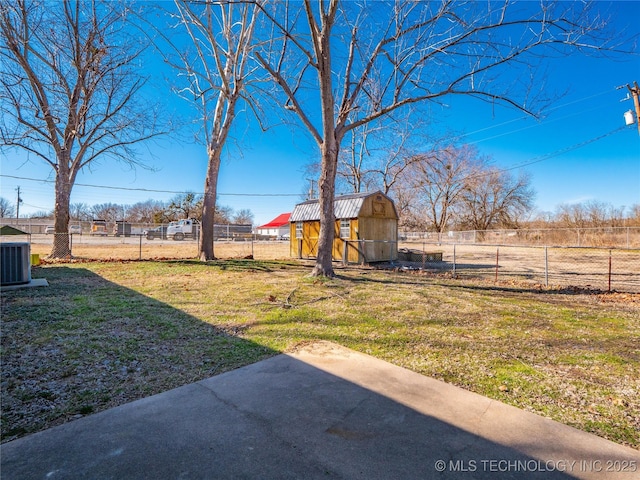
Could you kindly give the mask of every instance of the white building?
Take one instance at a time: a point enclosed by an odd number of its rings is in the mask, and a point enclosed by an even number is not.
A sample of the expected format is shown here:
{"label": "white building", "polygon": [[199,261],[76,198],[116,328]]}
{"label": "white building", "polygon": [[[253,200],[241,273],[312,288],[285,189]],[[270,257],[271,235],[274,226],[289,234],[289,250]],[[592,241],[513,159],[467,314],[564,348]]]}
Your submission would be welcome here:
{"label": "white building", "polygon": [[271,221],[263,225],[256,227],[256,234],[261,235],[277,237],[277,238],[288,237],[289,235],[289,222],[291,213],[282,213]]}

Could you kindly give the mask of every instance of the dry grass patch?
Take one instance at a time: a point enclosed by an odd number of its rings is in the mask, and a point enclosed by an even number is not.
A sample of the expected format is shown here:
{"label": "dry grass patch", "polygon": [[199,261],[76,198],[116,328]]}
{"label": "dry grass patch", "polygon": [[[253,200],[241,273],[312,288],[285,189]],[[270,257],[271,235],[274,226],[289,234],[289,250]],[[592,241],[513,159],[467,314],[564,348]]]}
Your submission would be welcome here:
{"label": "dry grass patch", "polygon": [[49,288],[2,293],[2,386],[3,408],[2,431],[4,441],[74,418],[235,368],[295,347],[298,343],[321,339],[340,344],[636,448],[640,448],[640,304],[633,295],[618,299],[613,295],[531,289],[488,283],[470,283],[444,278],[351,268],[338,270],[339,277],[330,281],[308,278],[309,267],[295,262],[231,260],[204,264],[192,261],[72,264],[39,268],[33,275],[49,279]]}
{"label": "dry grass patch", "polygon": [[[126,261],[141,260],[193,259],[198,257],[198,243],[192,240],[178,241],[170,240],[148,240],[144,237],[118,237],[94,238],[90,236],[74,236],[72,251],[74,258],[81,260],[122,260]],[[290,257],[289,242],[279,241],[216,241],[214,247],[216,257],[227,259],[252,256],[256,259],[262,260],[285,259]],[[51,238],[35,238],[31,246],[31,253],[39,254],[43,260],[51,253]]]}

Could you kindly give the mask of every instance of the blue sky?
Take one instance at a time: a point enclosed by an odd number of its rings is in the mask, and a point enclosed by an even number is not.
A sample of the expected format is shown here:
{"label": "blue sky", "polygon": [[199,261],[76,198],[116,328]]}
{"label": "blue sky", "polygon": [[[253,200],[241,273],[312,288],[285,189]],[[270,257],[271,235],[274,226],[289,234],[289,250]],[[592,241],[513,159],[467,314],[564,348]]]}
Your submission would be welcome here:
{"label": "blue sky", "polygon": [[[634,106],[631,100],[624,100],[628,90],[615,88],[640,80],[640,56],[605,58],[575,54],[570,57],[551,61],[544,88],[566,93],[557,100],[540,121],[528,118],[518,111],[466,98],[444,99],[446,105],[432,110],[443,127],[460,132],[461,141],[474,144],[484,156],[488,154],[501,169],[532,163],[523,169],[531,174],[533,187],[537,193],[536,204],[539,211],[554,211],[559,204],[598,200],[618,207],[640,204],[640,136],[635,125],[613,132],[624,125],[623,114]],[[223,162],[219,180],[219,203],[237,210],[250,209],[254,214],[256,224],[265,223],[282,212],[291,211],[309,185],[304,166],[318,158],[317,147],[303,130],[281,125],[264,133],[238,127],[237,141],[240,147],[231,149]],[[202,192],[207,159],[204,146],[167,140],[148,146],[151,156],[145,147],[140,149],[140,160],[154,165],[154,171],[139,168],[135,170],[113,163],[105,163],[79,175],[71,197],[72,203],[106,203],[131,204],[149,199],[167,200],[179,192]],[[53,180],[51,169],[40,160],[27,161],[24,153],[12,151],[2,159],[0,182],[1,196],[15,203],[16,187],[20,185],[23,202],[19,211],[24,214],[53,209],[53,184],[26,179]],[[611,6],[616,28],[639,34],[640,1],[599,2]],[[123,190],[89,187],[81,184],[127,188]],[[135,189],[159,190],[163,192],[136,191]],[[241,115],[240,122],[250,122]]]}

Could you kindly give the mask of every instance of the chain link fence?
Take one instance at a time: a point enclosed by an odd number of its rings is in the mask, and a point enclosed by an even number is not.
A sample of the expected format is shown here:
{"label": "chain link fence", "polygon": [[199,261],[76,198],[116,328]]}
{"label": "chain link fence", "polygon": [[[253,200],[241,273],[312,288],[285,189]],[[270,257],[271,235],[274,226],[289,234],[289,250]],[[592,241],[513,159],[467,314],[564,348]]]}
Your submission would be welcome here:
{"label": "chain link fence", "polygon": [[451,244],[429,244],[425,242],[418,250],[415,244],[401,244],[401,252],[406,250],[412,257],[407,261],[399,261],[400,267],[419,269],[432,272],[449,272],[459,278],[474,278],[486,280],[527,282],[548,287],[573,287],[609,291],[640,292],[640,249],[618,249],[587,247],[550,247],[495,245]]}
{"label": "chain link fence", "polygon": [[[198,257],[198,238],[186,238],[179,240],[158,236],[136,235],[106,236],[71,234],[41,234],[31,236],[32,252],[38,254],[42,260],[121,260],[125,261],[140,260],[192,259]],[[232,238],[220,237],[214,242],[214,254],[220,258],[252,258],[264,260],[283,259],[290,258],[289,241],[262,240],[261,237],[244,235]]]}
{"label": "chain link fence", "polygon": [[[388,259],[376,259],[395,267],[409,269],[423,269],[428,272],[449,273],[459,278],[525,282],[548,287],[573,287],[595,289],[606,291],[640,292],[640,248],[603,248],[579,246],[549,246],[454,242],[447,243],[415,239],[381,244],[380,248],[393,253]],[[117,236],[101,236],[86,234],[62,235],[62,239],[54,240],[59,234],[31,234],[31,252],[45,259],[54,253],[57,258],[85,260],[137,260],[192,259],[198,256],[198,240],[193,238],[178,241],[173,239],[136,234]],[[217,258],[252,258],[260,260],[291,259],[289,240],[264,240],[261,236],[241,235],[230,238],[218,238],[213,246]],[[357,262],[345,258],[344,263],[362,263],[362,259]],[[361,249],[364,240],[353,244]],[[634,234],[629,228],[630,242]],[[626,242],[626,232],[621,237]]]}
{"label": "chain link fence", "polygon": [[442,233],[435,232],[401,231],[399,235],[399,239],[410,242],[430,242],[456,244],[497,244],[504,245],[551,246],[630,248],[640,249],[640,226],[627,226],[625,227],[571,228],[537,229],[489,230],[453,231]]}

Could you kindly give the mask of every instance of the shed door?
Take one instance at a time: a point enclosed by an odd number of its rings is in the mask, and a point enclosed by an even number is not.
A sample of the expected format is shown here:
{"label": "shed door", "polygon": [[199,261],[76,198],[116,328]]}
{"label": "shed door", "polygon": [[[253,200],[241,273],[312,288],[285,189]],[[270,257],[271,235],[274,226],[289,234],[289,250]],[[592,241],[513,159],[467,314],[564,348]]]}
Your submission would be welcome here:
{"label": "shed door", "polygon": [[320,226],[319,222],[314,221],[312,222],[304,222],[303,227],[302,255],[308,257],[317,257],[318,250],[319,230]]}

